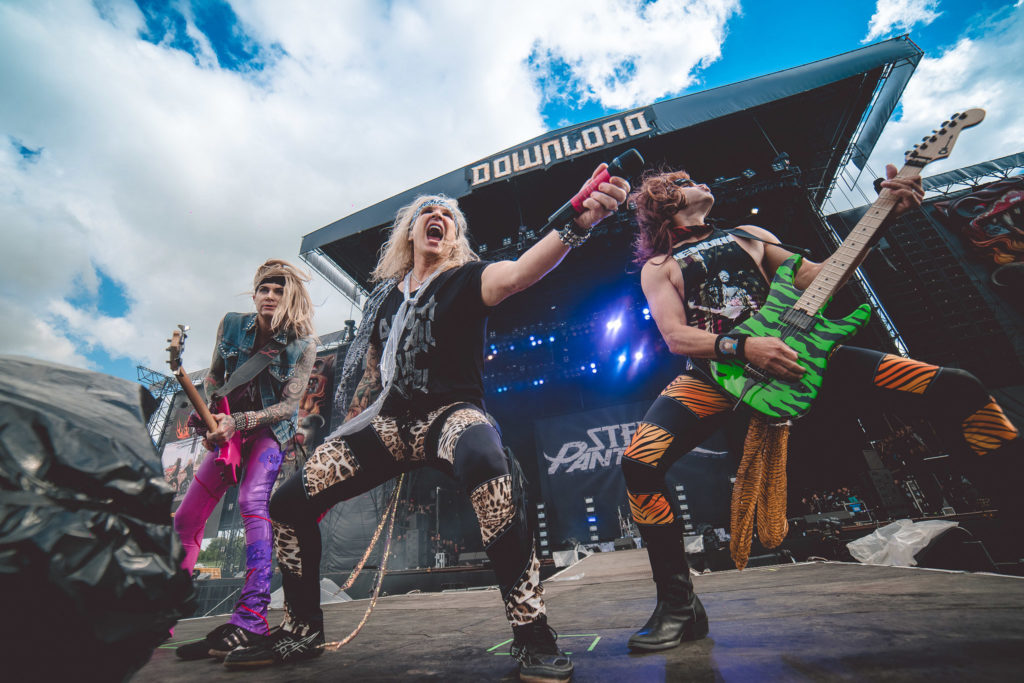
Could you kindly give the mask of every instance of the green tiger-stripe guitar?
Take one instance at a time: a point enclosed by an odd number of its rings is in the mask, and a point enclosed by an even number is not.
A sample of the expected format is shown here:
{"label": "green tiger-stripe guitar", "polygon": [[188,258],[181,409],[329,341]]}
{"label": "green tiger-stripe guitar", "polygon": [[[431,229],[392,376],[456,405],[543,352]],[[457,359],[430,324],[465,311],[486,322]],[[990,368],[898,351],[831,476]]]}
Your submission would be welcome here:
{"label": "green tiger-stripe guitar", "polygon": [[[828,356],[834,347],[858,330],[870,318],[870,305],[863,304],[846,317],[836,320],[824,318],[822,311],[836,291],[859,265],[875,242],[876,236],[895,204],[888,190],[884,190],[840,246],[824,263],[820,272],[805,290],[798,290],[793,283],[802,258],[794,255],[777,268],[765,303],[759,312],[732,330],[749,335],[778,337],[797,352],[799,364],[806,369],[800,380],[791,383],[771,377],[759,369],[739,362],[711,362],[712,375],[725,391],[766,416],[780,418],[800,417],[810,409],[822,384]],[[971,109],[952,116],[905,155],[905,164],[896,177],[908,178],[920,175],[920,169],[933,161],[948,157],[960,132],[981,122],[986,114],[983,109]]]}

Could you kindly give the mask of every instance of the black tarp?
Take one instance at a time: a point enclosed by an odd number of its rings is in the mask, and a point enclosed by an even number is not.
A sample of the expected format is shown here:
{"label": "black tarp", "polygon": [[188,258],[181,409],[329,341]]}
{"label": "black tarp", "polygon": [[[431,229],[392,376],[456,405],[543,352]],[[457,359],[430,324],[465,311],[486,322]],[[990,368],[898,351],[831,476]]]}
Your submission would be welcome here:
{"label": "black tarp", "polygon": [[0,356],[0,601],[6,612],[0,632],[4,653],[3,670],[29,676],[33,680],[57,680],[57,676],[70,676],[69,680],[124,680],[143,665],[179,618],[191,611],[192,581],[178,567],[183,553],[169,516],[173,492],[165,480],[145,423],[155,403],[142,386],[101,374],[23,358]]}

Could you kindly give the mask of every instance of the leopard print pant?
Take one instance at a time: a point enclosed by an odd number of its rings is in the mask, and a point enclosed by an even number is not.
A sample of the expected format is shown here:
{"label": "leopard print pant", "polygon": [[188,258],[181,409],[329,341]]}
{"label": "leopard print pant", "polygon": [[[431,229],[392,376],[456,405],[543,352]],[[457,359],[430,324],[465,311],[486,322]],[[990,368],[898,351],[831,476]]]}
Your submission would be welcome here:
{"label": "leopard print pant", "polygon": [[477,516],[480,528],[483,544],[486,549],[493,539],[497,537],[511,525],[514,519],[515,509],[512,498],[511,475],[504,475],[490,480],[480,485],[471,492],[471,501]]}
{"label": "leopard print pant", "polygon": [[349,448],[342,438],[336,438],[319,446],[305,464],[303,471],[303,479],[307,495],[312,496],[324,490],[335,483],[349,478],[355,475],[360,468],[358,461],[354,458]]}
{"label": "leopard print pant", "polygon": [[278,563],[282,570],[293,574],[299,579],[302,575],[302,565],[299,544],[293,528],[288,525],[275,522],[273,525],[275,551]]}
{"label": "leopard print pant", "polygon": [[540,562],[536,556],[535,550],[531,550],[530,560],[527,568],[513,587],[505,602],[506,615],[510,623],[514,626],[524,625],[537,620],[539,616],[545,612],[543,597],[544,590],[539,577]]}

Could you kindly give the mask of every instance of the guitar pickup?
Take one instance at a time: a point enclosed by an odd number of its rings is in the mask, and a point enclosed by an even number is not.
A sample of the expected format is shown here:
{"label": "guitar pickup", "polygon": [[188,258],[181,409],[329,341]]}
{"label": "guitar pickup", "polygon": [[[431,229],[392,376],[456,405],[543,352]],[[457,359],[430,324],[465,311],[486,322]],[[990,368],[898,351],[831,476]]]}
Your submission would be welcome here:
{"label": "guitar pickup", "polygon": [[815,318],[811,315],[802,310],[791,307],[782,312],[780,317],[782,321],[797,328],[802,331],[806,331],[812,328],[815,322]]}

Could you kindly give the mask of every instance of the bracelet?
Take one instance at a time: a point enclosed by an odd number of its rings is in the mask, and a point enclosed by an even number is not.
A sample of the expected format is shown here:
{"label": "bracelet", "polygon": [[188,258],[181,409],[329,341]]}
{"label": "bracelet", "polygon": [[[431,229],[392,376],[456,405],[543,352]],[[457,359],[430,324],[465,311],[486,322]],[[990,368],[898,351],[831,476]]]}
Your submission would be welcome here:
{"label": "bracelet", "polygon": [[585,243],[591,234],[590,228],[584,232],[580,232],[574,220],[570,220],[565,226],[557,231],[559,238],[563,244],[571,248],[578,247]]}
{"label": "bracelet", "polygon": [[721,334],[716,337],[715,342],[715,356],[718,360],[725,361],[736,359],[742,360],[746,360],[745,353],[745,343],[749,335],[745,334]]}
{"label": "bracelet", "polygon": [[[242,432],[247,431],[255,426],[254,424],[250,424],[250,413],[243,412],[234,414],[231,415],[235,425],[235,430],[238,432]],[[253,417],[252,422],[254,423],[255,419]]]}

